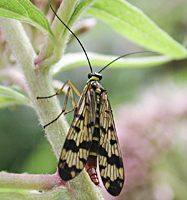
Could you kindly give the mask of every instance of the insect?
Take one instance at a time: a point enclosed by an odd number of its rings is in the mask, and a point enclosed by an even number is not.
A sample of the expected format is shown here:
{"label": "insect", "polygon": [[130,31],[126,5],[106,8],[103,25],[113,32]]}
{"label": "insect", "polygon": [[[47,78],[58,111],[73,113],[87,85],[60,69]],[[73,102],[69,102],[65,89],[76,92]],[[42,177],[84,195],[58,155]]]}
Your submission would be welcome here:
{"label": "insect", "polygon": [[[44,99],[59,95],[62,91],[66,84],[70,83],[66,96],[64,107],[58,117],[43,127],[45,128],[58,119],[63,113],[66,114],[74,110],[74,118],[68,133],[59,159],[58,170],[60,176],[64,181],[68,181],[74,178],[85,168],[91,179],[94,184],[98,186],[99,181],[96,169],[98,161],[99,165],[99,169],[102,181],[107,191],[114,196],[118,196],[123,188],[124,182],[124,168],[117,137],[116,130],[111,107],[108,99],[107,90],[99,83],[102,78],[101,71],[117,60],[128,55],[136,53],[136,52],[124,55],[117,58],[108,64],[97,73],[93,73],[92,67],[84,47],[78,38],[56,14],[52,7],[51,8],[56,16],[73,35],[77,39],[85,54],[91,71],[88,75],[88,80],[82,94],[77,90],[74,84],[70,81],[66,81],[60,90],[56,94],[45,97],[37,97],[37,99]],[[69,93],[70,93],[72,101],[73,109],[69,111],[65,111]],[[74,99],[73,90],[80,96],[77,106]]]}

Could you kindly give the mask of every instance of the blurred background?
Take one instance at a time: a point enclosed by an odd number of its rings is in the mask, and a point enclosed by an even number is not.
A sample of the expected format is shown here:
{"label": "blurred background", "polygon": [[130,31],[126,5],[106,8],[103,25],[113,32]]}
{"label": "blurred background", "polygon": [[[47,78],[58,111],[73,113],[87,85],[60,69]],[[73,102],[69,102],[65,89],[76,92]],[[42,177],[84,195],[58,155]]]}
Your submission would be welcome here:
{"label": "blurred background", "polygon": [[[187,199],[187,115],[187,88],[186,84],[187,66],[186,68],[187,60],[175,61],[168,64],[142,69],[112,69],[108,68],[102,73],[103,77],[102,84],[107,90],[114,113],[118,136],[125,165],[126,177],[125,187],[118,199],[136,200],[182,200]],[[0,109],[0,170],[17,173],[22,173],[24,172],[38,174],[50,174],[55,173],[57,166],[57,160],[53,154],[52,149],[45,136],[42,126],[40,125],[35,111],[30,108],[23,106],[14,106]],[[186,45],[187,39],[186,35],[187,31],[187,1],[183,0],[178,0],[168,1],[164,0],[152,1],[146,0],[142,1],[134,0],[128,1],[140,9],[160,27],[180,43]],[[122,37],[106,24],[97,20],[97,24],[90,30],[78,36],[87,51],[118,56],[128,53],[143,50],[141,47]],[[64,82],[69,79],[73,82],[81,92],[85,85],[89,71],[88,66],[79,66],[81,67],[66,70],[54,77],[58,81]],[[4,69],[8,64],[16,68],[16,63],[7,44],[2,32],[1,33],[1,52],[3,59],[0,64]],[[39,52],[44,38],[42,33],[30,25],[24,24],[26,30],[36,51]],[[51,19],[49,8],[50,1],[35,1],[31,1],[48,16],[49,20]],[[76,40],[73,40],[68,46],[66,53],[82,51]],[[8,80],[0,80],[2,85],[18,87]],[[58,0],[52,2],[53,7],[57,8],[60,3]],[[103,192],[107,199],[115,199],[106,193],[103,188]],[[73,120],[71,114],[66,117],[69,123]],[[96,66],[93,70],[98,71],[104,66]],[[63,97],[60,98],[63,106]]]}

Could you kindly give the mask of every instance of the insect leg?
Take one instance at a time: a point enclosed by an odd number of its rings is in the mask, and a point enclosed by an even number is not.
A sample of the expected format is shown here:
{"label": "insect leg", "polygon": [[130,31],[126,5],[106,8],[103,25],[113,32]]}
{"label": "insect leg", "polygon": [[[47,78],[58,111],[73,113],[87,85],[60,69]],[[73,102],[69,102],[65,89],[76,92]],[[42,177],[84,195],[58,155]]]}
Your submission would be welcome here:
{"label": "insect leg", "polygon": [[[66,81],[59,91],[58,91],[54,94],[49,96],[43,97],[37,97],[37,99],[45,99],[53,97],[60,94],[64,88],[66,84],[67,85],[69,82],[70,86],[68,89],[65,100],[64,105],[64,106],[61,112],[55,119],[48,123],[49,124],[44,125],[44,129],[45,128],[49,125],[56,121],[63,113],[66,114],[70,113],[71,112],[76,110],[76,105],[74,97],[73,90],[74,90],[77,95],[80,96],[81,96],[81,94],[75,86],[70,80]],[[70,111],[65,111],[68,99],[69,93],[70,91],[70,97],[71,95],[73,109],[69,110]]]}
{"label": "insect leg", "polygon": [[80,96],[81,96],[81,94],[75,86],[70,80],[67,80],[63,85],[60,90],[59,90],[54,94],[49,96],[41,97],[35,97],[38,99],[45,99],[53,97],[60,94],[66,85],[69,83],[74,90],[77,95]]}
{"label": "insect leg", "polygon": [[[67,102],[67,100],[64,104],[64,109],[63,107],[64,112],[64,116],[65,115],[73,111],[76,111],[77,106],[76,105],[73,92],[72,86],[68,87],[70,88],[70,94],[72,103],[72,107],[73,107],[71,110],[67,111],[65,111],[66,106]],[[76,90],[79,92],[77,89]]]}
{"label": "insect leg", "polygon": [[[53,120],[44,126],[45,129],[48,125],[49,125],[56,121],[63,113],[66,114],[67,114],[75,110],[76,109],[76,105],[75,101],[72,87],[70,86],[68,89],[65,100],[63,108],[60,114]],[[71,97],[73,109],[69,110],[70,111],[65,111],[66,108],[69,95],[69,92]],[[62,86],[62,88],[57,92],[61,92],[63,88]],[[49,96],[51,97],[54,95]],[[78,91],[77,88],[76,90]]]}

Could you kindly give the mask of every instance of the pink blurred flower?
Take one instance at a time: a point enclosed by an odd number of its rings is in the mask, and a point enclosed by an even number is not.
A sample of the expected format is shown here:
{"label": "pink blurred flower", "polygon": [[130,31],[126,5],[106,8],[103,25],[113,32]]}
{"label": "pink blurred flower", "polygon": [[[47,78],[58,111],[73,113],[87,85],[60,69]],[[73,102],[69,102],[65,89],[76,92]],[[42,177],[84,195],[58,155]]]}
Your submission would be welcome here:
{"label": "pink blurred flower", "polygon": [[[186,130],[185,133],[183,127],[181,124],[181,118],[185,119],[182,124],[187,124],[187,90],[176,87],[174,84],[163,86],[152,86],[143,94],[143,98],[136,104],[131,104],[119,107],[118,111],[115,118],[118,136],[125,166],[125,185],[120,195],[115,199],[136,200],[157,200],[159,189],[154,186],[160,182],[160,178],[155,173],[154,164],[161,162],[172,148],[177,137],[183,136],[182,134],[186,135]],[[171,199],[172,191],[165,187],[170,192],[166,192],[163,198],[159,198],[159,200],[164,200]],[[114,199],[103,188],[103,193],[107,200]],[[177,136],[175,133],[177,129]]]}

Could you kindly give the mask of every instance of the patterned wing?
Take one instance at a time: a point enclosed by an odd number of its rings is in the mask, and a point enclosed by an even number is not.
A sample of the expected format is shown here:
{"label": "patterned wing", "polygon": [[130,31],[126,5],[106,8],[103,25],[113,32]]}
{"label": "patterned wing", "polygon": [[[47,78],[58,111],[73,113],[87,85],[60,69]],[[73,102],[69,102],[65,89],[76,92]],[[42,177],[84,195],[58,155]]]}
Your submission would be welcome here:
{"label": "patterned wing", "polygon": [[100,118],[100,137],[99,158],[99,167],[102,180],[104,185],[106,189],[111,195],[116,196],[121,192],[124,182],[124,170],[120,150],[116,133],[116,130],[113,118],[111,107],[108,99],[107,92],[103,92],[101,96]]}
{"label": "patterned wing", "polygon": [[64,144],[59,161],[58,167],[61,178],[65,181],[71,180],[72,179],[80,173],[83,169],[87,161],[92,141],[92,137],[94,128],[95,118],[95,111],[96,107],[95,92],[87,85],[85,88],[83,93],[78,103],[77,110],[75,113],[74,119],[71,126]]}

